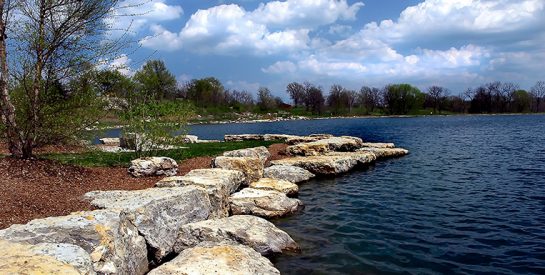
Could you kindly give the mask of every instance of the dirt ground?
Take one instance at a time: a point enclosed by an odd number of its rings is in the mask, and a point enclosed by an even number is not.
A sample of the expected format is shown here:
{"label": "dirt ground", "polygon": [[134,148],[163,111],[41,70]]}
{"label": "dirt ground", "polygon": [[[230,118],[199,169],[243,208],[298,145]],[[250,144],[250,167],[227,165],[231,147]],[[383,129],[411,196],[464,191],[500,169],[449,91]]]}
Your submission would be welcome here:
{"label": "dirt ground", "polygon": [[[87,168],[69,165],[65,165],[49,160],[21,160],[8,158],[0,158],[0,230],[14,224],[22,224],[34,219],[52,216],[62,216],[73,212],[95,209],[81,197],[88,192],[98,190],[138,190],[153,187],[155,183],[161,179],[160,177],[142,178],[134,178],[128,174],[126,168]],[[179,175],[183,175],[194,169],[209,168],[213,157],[200,157],[179,162]],[[275,144],[268,148],[272,155],[271,160],[285,158],[281,153],[286,147],[282,144]],[[73,151],[66,148],[49,148],[46,152]]]}

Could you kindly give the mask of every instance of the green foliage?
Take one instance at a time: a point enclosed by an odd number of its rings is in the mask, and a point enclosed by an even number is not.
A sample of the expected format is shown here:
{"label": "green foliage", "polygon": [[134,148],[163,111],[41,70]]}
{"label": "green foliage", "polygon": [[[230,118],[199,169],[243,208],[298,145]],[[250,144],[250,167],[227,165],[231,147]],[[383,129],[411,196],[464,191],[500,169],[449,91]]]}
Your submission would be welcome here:
{"label": "green foliage", "polygon": [[277,102],[273,96],[272,95],[269,89],[265,87],[261,87],[258,91],[258,107],[263,111],[269,111],[273,110],[277,108]]}
{"label": "green foliage", "polygon": [[225,102],[225,90],[223,86],[219,80],[210,76],[209,78],[205,78],[196,80],[192,80],[185,88],[186,98],[194,102],[195,105],[199,107],[209,107],[218,106]]}
{"label": "green foliage", "polygon": [[389,114],[396,115],[404,115],[422,108],[424,102],[425,96],[419,89],[408,84],[399,84],[395,85],[390,85],[385,88],[384,100]]}
{"label": "green foliage", "polygon": [[157,60],[150,60],[138,71],[134,74],[134,79],[139,86],[140,92],[156,100],[171,99],[175,98],[177,87],[177,81],[173,74],[167,69],[163,61]]}
{"label": "green foliage", "polygon": [[128,98],[128,91],[134,90],[136,85],[131,79],[125,76],[116,70],[103,70],[96,73],[95,81],[99,94],[105,96],[123,98]]}
{"label": "green foliage", "polygon": [[520,113],[525,112],[529,112],[531,108],[532,102],[532,98],[531,94],[524,90],[518,90],[513,93],[512,98],[513,96],[513,110]]}
{"label": "green foliage", "polygon": [[[63,163],[68,164],[91,167],[127,167],[134,156],[132,153],[113,153],[96,151],[81,153],[60,153],[43,155],[42,157],[59,161]],[[184,144],[185,148],[170,150],[166,150],[160,151],[160,155],[173,158],[178,161],[196,157],[211,156],[215,156],[227,151],[260,146],[269,146],[276,142],[270,141],[245,141],[241,142],[230,142],[212,143],[190,144]]]}

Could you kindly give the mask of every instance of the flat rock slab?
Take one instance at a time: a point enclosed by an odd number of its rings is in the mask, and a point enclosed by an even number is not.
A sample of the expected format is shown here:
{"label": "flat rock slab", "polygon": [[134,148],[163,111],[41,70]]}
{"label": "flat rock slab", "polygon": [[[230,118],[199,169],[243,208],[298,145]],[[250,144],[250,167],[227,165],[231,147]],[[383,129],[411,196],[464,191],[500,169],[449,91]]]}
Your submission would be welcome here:
{"label": "flat rock slab", "polygon": [[141,158],[131,161],[131,164],[128,170],[129,174],[135,177],[162,176],[173,176],[177,174],[178,169],[178,165],[174,159],[166,157],[149,157],[145,158]]}
{"label": "flat rock slab", "polygon": [[171,261],[162,265],[148,273],[150,275],[203,275],[218,274],[227,275],[234,274],[238,275],[245,274],[281,274],[270,261],[251,248],[240,244],[209,244],[205,243],[193,248],[187,249]]}
{"label": "flat rock slab", "polygon": [[274,165],[287,165],[296,166],[307,170],[314,174],[321,175],[333,175],[345,173],[351,170],[358,165],[358,158],[353,156],[345,155],[324,155],[320,156],[294,157],[270,162]]}
{"label": "flat rock slab", "polygon": [[331,151],[339,151],[348,152],[355,151],[362,147],[363,142],[360,138],[347,136],[341,137],[332,137],[311,142],[301,143],[294,145],[289,146],[286,148],[286,152],[291,155],[296,156],[315,156],[324,154]]}
{"label": "flat rock slab", "polygon": [[271,155],[266,147],[262,146],[258,147],[252,148],[250,148],[231,151],[225,152],[224,151],[223,156],[230,157],[242,157],[259,158],[264,164],[271,156]]}
{"label": "flat rock slab", "polygon": [[229,196],[237,190],[242,184],[246,185],[247,184],[245,175],[239,171],[222,169],[218,168],[214,168],[212,169],[199,169],[193,170],[184,176],[167,177],[156,183],[156,187],[169,187],[192,186],[198,186],[206,189],[209,196],[212,207],[212,212],[210,218],[220,218],[227,217],[229,213]]}
{"label": "flat rock slab", "polygon": [[371,152],[375,154],[377,158],[378,159],[391,158],[404,156],[410,153],[409,152],[409,151],[405,149],[399,148],[379,148],[365,147],[360,149],[357,151],[364,152]]}
{"label": "flat rock slab", "polygon": [[106,274],[145,274],[148,270],[147,249],[145,239],[141,236],[126,214],[111,210],[96,210],[92,211],[74,213],[67,216],[46,218],[33,220],[23,225],[15,225],[0,231],[0,239],[15,242],[23,242],[33,245],[44,243],[69,244],[81,247],[90,256],[94,272]]}
{"label": "flat rock slab", "polygon": [[98,191],[86,193],[85,197],[90,200],[92,205],[100,208],[113,209],[117,209],[126,213],[130,220],[136,227],[138,231],[145,239],[149,247],[153,251],[154,263],[159,263],[167,255],[173,251],[173,246],[176,240],[178,232],[182,225],[208,219],[212,211],[210,201],[206,190],[198,187],[186,186],[188,187],[162,188],[153,188],[144,190],[130,191]]}
{"label": "flat rock slab", "polygon": [[291,138],[298,137],[293,135],[279,134],[264,134],[263,137],[265,141],[285,141]]}
{"label": "flat rock slab", "polygon": [[288,181],[275,179],[271,178],[262,178],[256,182],[252,182],[249,186],[250,188],[266,190],[271,190],[281,192],[289,196],[293,196],[298,194],[299,190],[298,185]]}
{"label": "flat rock slab", "polygon": [[249,141],[256,140],[260,141],[264,140],[264,135],[252,134],[244,134],[240,135],[226,135],[225,134],[224,139],[226,142],[239,141]]}
{"label": "flat rock slab", "polygon": [[253,215],[265,218],[272,218],[281,217],[295,213],[303,208],[303,203],[297,199],[289,198],[283,193],[277,191],[263,190],[251,188],[246,188],[234,194],[230,197],[230,203],[231,213],[234,215]]}
{"label": "flat rock slab", "polygon": [[307,170],[299,167],[288,165],[274,165],[264,169],[264,178],[271,178],[290,181],[294,183],[298,183],[310,180],[312,178],[316,176]]}
{"label": "flat rock slab", "polygon": [[358,151],[354,152],[329,152],[324,156],[341,157],[351,158],[357,161],[358,166],[359,165],[367,165],[374,162],[377,158],[375,154],[373,152],[361,151]]}
{"label": "flat rock slab", "polygon": [[175,247],[175,252],[179,252],[189,248],[194,247],[203,242],[213,242],[217,243],[226,242],[236,242],[250,247],[263,255],[269,255],[282,253],[288,251],[299,251],[300,249],[296,242],[285,232],[279,229],[272,223],[264,219],[258,217],[247,215],[236,215],[226,218],[213,220],[209,220],[185,225],[181,228]]}
{"label": "flat rock slab", "polygon": [[363,142],[362,147],[381,148],[395,148],[395,144],[393,143],[364,143]]}
{"label": "flat rock slab", "polygon": [[88,253],[79,246],[68,244],[63,244],[43,243],[35,245],[31,245],[22,243],[16,243],[0,240],[0,274],[94,274],[91,257]]}
{"label": "flat rock slab", "polygon": [[264,167],[263,162],[259,158],[253,157],[227,157],[221,156],[215,158],[213,162],[213,168],[221,168],[223,169],[240,171],[245,175],[248,185],[251,182],[256,181],[263,177],[263,173]]}

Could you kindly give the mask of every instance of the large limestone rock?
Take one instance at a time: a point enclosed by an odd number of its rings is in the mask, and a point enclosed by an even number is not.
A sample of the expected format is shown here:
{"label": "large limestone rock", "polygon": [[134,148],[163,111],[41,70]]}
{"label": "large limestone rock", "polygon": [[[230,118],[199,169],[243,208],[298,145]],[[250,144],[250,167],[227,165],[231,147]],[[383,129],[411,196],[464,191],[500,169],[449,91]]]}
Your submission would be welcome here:
{"label": "large limestone rock", "polygon": [[381,148],[395,148],[395,144],[393,143],[364,143],[363,142],[362,147]]}
{"label": "large limestone rock", "polygon": [[101,138],[99,140],[102,145],[111,146],[120,146],[120,138]]}
{"label": "large limestone rock", "polygon": [[128,171],[132,176],[136,177],[159,176],[173,176],[177,174],[178,169],[178,165],[174,159],[166,157],[148,157],[146,158],[140,158],[132,161]]}
{"label": "large limestone rock", "polygon": [[298,137],[293,135],[279,134],[265,134],[263,137],[265,141],[285,141],[291,138]]}
{"label": "large limestone rock", "polygon": [[153,188],[144,190],[132,191],[96,191],[87,193],[85,197],[90,200],[92,205],[100,208],[115,209],[126,212],[131,223],[135,225],[138,231],[145,239],[148,245],[148,249],[153,252],[154,260],[155,263],[161,262],[164,257],[173,251],[173,247],[179,230],[182,225],[189,223],[205,220],[209,217],[212,211],[210,202],[207,192],[203,189],[198,187],[188,186],[187,187],[165,188]]}
{"label": "large limestone rock", "polygon": [[184,176],[167,177],[156,183],[156,187],[169,187],[192,186],[198,186],[206,189],[212,206],[212,212],[209,218],[218,218],[227,217],[229,213],[229,196],[237,190],[242,184],[247,184],[245,176],[242,172],[238,171],[215,168],[213,169],[199,169],[193,170]]}
{"label": "large limestone rock", "polygon": [[333,135],[329,134],[310,134],[309,137],[323,139],[324,139],[335,137]]}
{"label": "large limestone rock", "polygon": [[264,169],[264,178],[272,178],[282,180],[286,180],[294,183],[298,183],[306,181],[316,176],[308,171],[302,168],[294,166],[284,165],[274,165]]}
{"label": "large limestone rock", "polygon": [[362,147],[363,142],[360,138],[354,137],[344,136],[342,137],[332,137],[325,139],[321,139],[316,141],[305,143],[300,143],[295,145],[289,146],[286,150],[289,154],[293,155],[312,156],[320,155],[326,153],[330,151],[342,151],[347,152],[354,151]]}
{"label": "large limestone rock", "polygon": [[240,135],[226,135],[225,134],[224,139],[226,142],[239,141],[247,141],[256,140],[260,141],[264,140],[264,135],[252,134],[244,134]]}
{"label": "large limestone rock", "polygon": [[199,246],[185,250],[173,260],[162,265],[147,274],[151,275],[201,275],[220,274],[225,275],[258,274],[262,275],[275,274],[281,274],[270,261],[251,248],[243,245],[232,243],[202,243]]}
{"label": "large limestone rock", "polygon": [[230,157],[243,157],[258,158],[264,163],[266,162],[271,155],[266,147],[263,146],[259,146],[261,147],[250,148],[224,152],[223,156]]}
{"label": "large limestone rock", "polygon": [[360,149],[357,151],[364,152],[370,152],[375,154],[378,160],[379,159],[398,157],[404,156],[410,153],[409,152],[409,151],[405,149],[399,148],[381,148],[365,147]]}
{"label": "large limestone rock", "polygon": [[334,175],[348,172],[354,168],[359,164],[366,164],[375,160],[376,158],[373,154],[369,154],[364,152],[359,153],[357,152],[331,152],[321,156],[295,157],[270,162],[274,165],[288,165],[300,167],[318,175]]}
{"label": "large limestone rock", "polygon": [[245,176],[248,183],[251,182],[256,181],[263,177],[264,165],[260,158],[252,157],[227,157],[221,156],[215,158],[213,162],[213,167],[231,170],[241,171]]}
{"label": "large limestone rock", "polygon": [[289,146],[286,148],[286,152],[288,155],[297,156],[315,156],[322,155],[330,151],[329,145],[326,143],[322,143],[319,141],[313,141],[315,142],[298,143],[294,145]]}
{"label": "large limestone rock", "polygon": [[0,239],[15,242],[25,242],[32,245],[38,245],[42,243],[50,243],[69,244],[79,246],[89,254],[95,272],[105,274],[145,274],[148,270],[147,250],[145,239],[139,235],[138,231],[129,218],[127,214],[112,210],[97,210],[91,211],[74,213],[67,216],[37,219],[23,225],[15,225],[0,231]]}
{"label": "large limestone rock", "polygon": [[292,182],[270,178],[262,178],[256,182],[252,182],[249,187],[256,189],[271,190],[281,192],[289,196],[293,196],[298,194],[299,190],[298,186]]}
{"label": "large limestone rock", "polygon": [[90,255],[79,246],[69,244],[41,243],[36,245],[32,245],[21,243],[16,243],[0,240],[0,274],[95,274]]}
{"label": "large limestone rock", "polygon": [[183,135],[179,137],[183,143],[199,143],[199,139],[198,136],[192,135]]}
{"label": "large limestone rock", "polygon": [[266,220],[258,217],[247,215],[237,215],[226,218],[214,220],[210,220],[184,225],[181,229],[175,247],[176,253],[189,248],[194,247],[203,242],[214,242],[218,243],[227,241],[240,243],[251,247],[262,255],[269,255],[281,253],[288,251],[298,251],[299,247],[295,241],[285,232],[279,229],[273,224]]}
{"label": "large limestone rock", "polygon": [[297,199],[289,198],[283,193],[277,191],[263,190],[251,188],[246,188],[234,194],[230,197],[230,204],[232,215],[253,215],[268,218],[273,218],[285,216],[296,212],[303,208],[303,203]]}

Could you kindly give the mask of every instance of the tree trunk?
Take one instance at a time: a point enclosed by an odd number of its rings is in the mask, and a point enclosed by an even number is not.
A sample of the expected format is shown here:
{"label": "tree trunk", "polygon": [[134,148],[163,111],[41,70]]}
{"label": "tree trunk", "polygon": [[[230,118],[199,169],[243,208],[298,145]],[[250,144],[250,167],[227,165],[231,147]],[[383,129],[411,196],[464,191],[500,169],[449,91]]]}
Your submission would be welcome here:
{"label": "tree trunk", "polygon": [[16,122],[15,117],[15,108],[10,97],[8,87],[8,72],[6,38],[6,25],[7,17],[6,15],[8,11],[5,6],[6,4],[4,0],[0,0],[0,97],[1,117],[6,129],[6,137],[10,154],[16,157],[22,157],[22,144]]}

